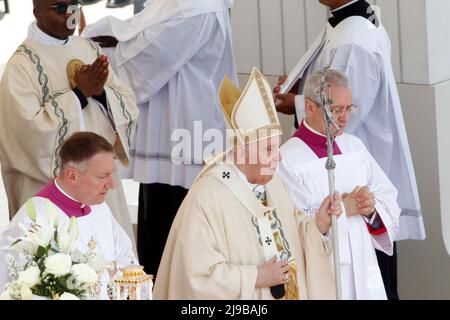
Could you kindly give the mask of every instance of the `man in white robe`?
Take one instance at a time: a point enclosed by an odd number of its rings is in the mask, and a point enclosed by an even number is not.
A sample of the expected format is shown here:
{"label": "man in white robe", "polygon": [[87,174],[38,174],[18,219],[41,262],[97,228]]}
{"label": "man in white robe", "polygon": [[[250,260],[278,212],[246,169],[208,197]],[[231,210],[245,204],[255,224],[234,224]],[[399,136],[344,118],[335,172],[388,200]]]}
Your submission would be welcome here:
{"label": "man in white robe", "polygon": [[[331,16],[324,30],[291,73],[281,89],[282,94],[276,95],[276,99],[280,100],[277,108],[281,113],[296,114],[299,121],[304,118],[304,86],[308,75],[327,66],[344,72],[350,81],[354,104],[359,107],[360,112],[352,117],[345,131],[360,138],[399,192],[398,202],[402,212],[400,219],[400,228],[396,240],[412,239],[417,240],[426,239],[416,180],[399,97],[391,63],[391,44],[385,29],[368,3],[363,0],[320,0],[320,2],[330,8]],[[391,258],[377,251],[379,261],[389,298],[398,299],[397,286],[397,269],[396,254]]]}
{"label": "man in white robe", "polygon": [[[232,46],[229,10],[233,0],[147,0],[144,10],[129,20],[122,21],[112,17],[106,17],[84,31],[83,36],[113,36],[119,42],[111,55],[121,79],[131,86],[135,93],[140,111],[136,137],[136,144],[132,149],[133,162],[132,178],[141,183],[140,188],[138,215],[138,251],[141,262],[149,273],[156,273],[172,221],[191,184],[202,168],[204,158],[211,156],[215,150],[205,151],[208,140],[206,132],[224,136],[225,129],[217,97],[218,88],[222,79],[225,75],[237,82]],[[180,153],[177,148],[184,135],[190,135],[195,147]]]}
{"label": "man in white robe", "polygon": [[[396,201],[397,191],[380,167],[370,154],[360,139],[352,135],[343,133],[350,118],[350,113],[357,109],[352,103],[352,97],[347,77],[341,72],[329,69],[324,78],[330,89],[332,102],[330,109],[339,128],[333,147],[336,166],[335,173],[335,189],[342,193],[347,215],[339,218],[339,227],[340,263],[343,298],[364,300],[371,299],[387,299],[374,248],[382,251],[389,255],[393,255],[393,242],[397,234],[400,209]],[[329,192],[328,175],[325,165],[327,158],[326,130],[321,103],[318,93],[321,83],[323,72],[316,72],[309,77],[305,85],[305,106],[306,118],[301,121],[300,126],[295,135],[282,146],[281,151],[283,159],[280,169],[280,174],[285,182],[297,209],[302,210],[313,216],[320,206],[321,200]],[[332,126],[332,133],[337,130]]]}
{"label": "man in white robe", "polygon": [[[79,131],[89,131],[99,133],[115,146],[119,159],[124,163],[128,162],[129,150],[132,140],[138,113],[133,93],[121,83],[110,69],[107,57],[101,54],[100,48],[93,42],[73,35],[76,25],[69,25],[73,16],[67,12],[74,8],[72,0],[34,0],[35,21],[30,25],[28,37],[19,47],[7,64],[0,85],[0,157],[2,173],[9,204],[10,218],[14,215],[27,199],[37,192],[59,173],[60,167],[58,154],[65,139],[72,133]],[[108,195],[107,202],[116,218],[132,239],[134,237],[125,197],[122,186],[118,183],[117,188]],[[115,178],[120,181],[117,172]]]}
{"label": "man in white robe", "polygon": [[[117,267],[125,267],[136,261],[131,239],[114,218],[111,211],[105,201],[106,194],[115,187],[116,183],[114,178],[115,164],[113,146],[100,136],[89,132],[79,132],[68,138],[61,148],[61,174],[31,198],[36,214],[36,224],[47,224],[49,219],[47,201],[51,201],[56,210],[59,228],[69,224],[71,218],[75,216],[78,226],[79,234],[74,247],[85,253],[89,247],[95,245],[96,252],[107,262],[114,262]],[[23,236],[20,224],[30,226],[34,224],[28,213],[28,201],[19,210],[10,223],[8,227],[0,236],[0,247],[4,248],[11,244],[9,239]],[[20,262],[21,258],[16,252],[8,250],[0,250],[0,291],[2,291],[6,283],[10,281],[8,268],[5,262],[5,256],[9,253],[15,255]],[[108,278],[105,273],[102,278],[101,299],[107,299],[106,289]]]}
{"label": "man in white robe", "polygon": [[178,211],[170,232],[156,280],[154,294],[154,299],[335,299],[334,278],[329,257],[331,253],[327,236],[331,222],[331,214],[340,214],[339,196],[335,195],[336,204],[331,206],[331,197],[326,196],[314,220],[301,212],[296,211],[276,171],[280,160],[279,147],[281,131],[271,94],[270,86],[260,72],[255,69],[243,93],[235,87],[229,79],[225,79],[220,90],[220,96],[227,123],[234,132],[234,146],[230,151],[219,155],[208,163],[193,185]]}

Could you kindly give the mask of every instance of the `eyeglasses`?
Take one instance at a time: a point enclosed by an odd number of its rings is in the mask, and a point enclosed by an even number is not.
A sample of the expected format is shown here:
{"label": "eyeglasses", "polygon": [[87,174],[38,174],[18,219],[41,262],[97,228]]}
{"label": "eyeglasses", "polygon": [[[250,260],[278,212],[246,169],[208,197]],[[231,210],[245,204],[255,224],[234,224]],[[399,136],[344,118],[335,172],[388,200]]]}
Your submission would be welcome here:
{"label": "eyeglasses", "polygon": [[353,114],[358,112],[359,110],[359,108],[353,104],[346,107],[338,107],[336,108],[330,107],[330,111],[335,118],[337,118],[341,117],[346,113],[348,113]]}
{"label": "eyeglasses", "polygon": [[68,9],[73,6],[76,6],[78,10],[79,9],[81,5],[80,1],[76,0],[69,4],[63,3],[59,3],[46,7],[53,9],[59,14],[63,14],[68,13]]}

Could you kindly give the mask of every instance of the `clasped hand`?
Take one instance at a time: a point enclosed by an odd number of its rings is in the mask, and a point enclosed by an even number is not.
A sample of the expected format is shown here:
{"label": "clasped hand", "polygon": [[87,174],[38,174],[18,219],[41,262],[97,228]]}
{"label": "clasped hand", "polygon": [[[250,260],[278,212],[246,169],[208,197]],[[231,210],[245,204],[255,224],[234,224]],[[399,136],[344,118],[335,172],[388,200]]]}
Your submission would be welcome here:
{"label": "clasped hand", "polygon": [[101,55],[100,57],[96,59],[94,63],[90,65],[84,65],[79,69],[75,75],[75,80],[77,84],[77,87],[85,97],[98,96],[102,94],[105,85],[108,78],[109,72],[109,63],[108,59],[105,55]]}
{"label": "clasped hand", "polygon": [[372,216],[375,211],[375,204],[376,206],[375,195],[370,190],[367,186],[358,186],[350,193],[343,193],[343,200],[345,207],[347,216],[350,217],[358,215],[362,215],[368,218]]}

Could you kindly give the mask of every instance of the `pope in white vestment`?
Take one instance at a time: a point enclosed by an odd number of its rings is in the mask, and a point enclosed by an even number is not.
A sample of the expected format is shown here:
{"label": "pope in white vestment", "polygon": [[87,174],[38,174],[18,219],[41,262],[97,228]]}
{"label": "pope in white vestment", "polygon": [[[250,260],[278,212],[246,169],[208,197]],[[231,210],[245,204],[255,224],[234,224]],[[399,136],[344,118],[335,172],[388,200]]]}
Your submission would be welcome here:
{"label": "pope in white vestment", "polygon": [[[298,122],[304,118],[304,88],[307,76],[327,66],[333,69],[343,71],[349,78],[354,104],[359,107],[359,112],[352,117],[347,126],[346,132],[357,136],[364,144],[399,192],[398,203],[402,210],[397,240],[413,239],[418,240],[426,239],[416,180],[398,92],[391,62],[391,43],[385,29],[368,3],[364,0],[348,1],[345,6],[331,11],[331,17],[324,30],[297,65],[282,88],[282,92],[288,92],[291,86],[298,81],[298,91],[295,100],[295,105]],[[323,1],[326,3],[334,1]]]}
{"label": "pope in white vestment", "polygon": [[[27,39],[20,45],[7,64],[0,84],[0,157],[2,173],[9,204],[10,218],[14,215],[25,202],[58,174],[60,167],[58,154],[64,141],[72,133],[79,131],[90,131],[100,134],[116,147],[119,158],[126,163],[130,155],[129,151],[133,138],[138,111],[132,91],[120,82],[111,69],[99,97],[85,97],[77,88],[75,74],[83,64],[88,65],[93,64],[101,55],[101,49],[92,41],[71,35],[73,30],[65,31],[66,39],[58,39],[41,30],[37,21],[30,25]],[[134,238],[130,219],[123,189],[120,184],[108,196],[107,201],[115,217],[131,237]],[[46,17],[40,16],[39,21],[60,20],[68,16],[54,12],[54,8],[42,6],[38,8]],[[66,28],[64,19],[61,28]],[[115,180],[120,181],[117,172]]]}
{"label": "pope in white vestment", "polygon": [[[319,223],[302,212],[296,211],[281,180],[276,174],[276,165],[279,160],[279,137],[281,131],[268,83],[259,71],[254,70],[246,87],[242,94],[228,79],[224,80],[220,92],[221,100],[227,123],[236,132],[234,150],[219,155],[208,163],[191,188],[180,208],[172,226],[156,279],[154,294],[154,299],[271,299],[283,297],[287,299],[335,299],[334,278],[330,261],[331,252],[328,240],[319,229]],[[254,167],[242,165],[239,160],[229,163],[227,155],[234,152],[235,156],[250,145],[258,147],[258,155],[271,157],[270,167],[259,167],[259,171],[252,171]],[[278,282],[273,285],[259,285],[262,273],[261,266],[270,261],[274,256],[288,268],[282,276],[281,288],[282,296],[275,294],[280,288]],[[260,149],[263,142],[269,143],[269,149]],[[330,211],[326,216],[329,230]],[[319,215],[323,217],[324,209],[322,205]],[[270,172],[265,177],[264,168]],[[271,275],[280,271],[275,269]]]}
{"label": "pope in white vestment", "polygon": [[[340,128],[340,135],[336,137],[334,147],[334,159],[337,167],[334,172],[336,190],[344,195],[349,194],[358,186],[366,186],[374,194],[375,212],[370,220],[361,214],[354,215],[350,217],[342,216],[338,220],[341,278],[344,299],[387,299],[374,248],[382,251],[389,255],[393,255],[393,243],[399,230],[399,207],[397,203],[397,190],[363,144],[361,140],[351,134],[341,134],[350,117],[346,109],[351,102],[351,93],[345,83],[337,83],[334,69],[327,73],[327,82],[331,84],[333,104],[330,108],[333,112],[337,106],[348,106],[341,110],[335,111],[337,122]],[[313,103],[316,97],[306,96],[306,119],[302,120],[298,132],[281,147],[283,159],[280,169],[280,174],[285,182],[297,209],[314,216],[324,196],[329,193],[328,174],[325,165],[327,158],[326,137],[319,126],[323,124],[322,109]],[[316,93],[320,85],[320,73],[315,73],[307,80],[305,94]],[[348,101],[341,99],[345,92]],[[343,80],[346,75],[340,74]]]}

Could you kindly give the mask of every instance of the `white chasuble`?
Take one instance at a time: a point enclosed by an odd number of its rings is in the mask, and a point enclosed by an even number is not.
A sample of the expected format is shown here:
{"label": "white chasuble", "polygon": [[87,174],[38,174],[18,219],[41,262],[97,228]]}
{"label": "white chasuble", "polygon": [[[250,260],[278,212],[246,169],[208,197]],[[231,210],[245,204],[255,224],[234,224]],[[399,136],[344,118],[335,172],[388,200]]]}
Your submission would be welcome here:
{"label": "white chasuble", "polygon": [[255,288],[257,273],[257,267],[266,261],[262,241],[258,228],[257,218],[261,218],[269,210],[276,209],[271,223],[275,224],[274,237],[281,250],[281,255],[285,255],[296,264],[296,279],[299,299],[335,299],[334,278],[330,261],[330,251],[328,244],[318,230],[314,219],[310,219],[303,213],[297,213],[280,179],[276,176],[266,185],[267,207],[262,204],[238,176],[238,169],[231,165],[222,165],[218,164],[206,171],[196,180],[182,204],[172,225],[158,272],[154,293],[154,299],[273,299],[269,288]]}
{"label": "white chasuble", "polygon": [[[72,134],[79,131],[90,131],[101,135],[113,145],[118,141],[122,147],[123,156],[128,159],[138,114],[134,96],[130,89],[121,83],[110,68],[105,87],[107,106],[100,105],[98,101],[92,98],[87,98],[88,104],[82,109],[78,98],[72,90],[67,70],[68,63],[76,59],[85,64],[92,64],[101,53],[100,48],[91,41],[73,36],[66,43],[54,44],[34,35],[40,32],[34,22],[30,27],[29,38],[20,45],[6,66],[0,86],[0,157],[2,173],[9,202],[9,209],[11,218],[26,200],[35,194],[58,174],[60,168],[59,152],[64,141]],[[134,239],[128,209],[119,176],[116,170],[115,177],[117,182],[115,190],[111,190],[106,200],[116,218],[130,236]],[[107,108],[110,114],[107,116],[103,107]]]}

